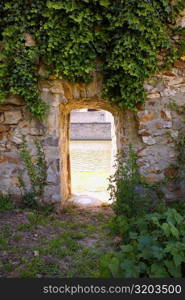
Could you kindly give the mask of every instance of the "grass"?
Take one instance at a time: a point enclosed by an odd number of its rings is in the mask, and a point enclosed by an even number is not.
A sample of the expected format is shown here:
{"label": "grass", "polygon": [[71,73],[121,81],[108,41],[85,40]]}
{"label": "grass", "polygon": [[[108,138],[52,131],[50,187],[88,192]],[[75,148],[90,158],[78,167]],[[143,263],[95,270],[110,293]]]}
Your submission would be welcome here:
{"label": "grass", "polygon": [[31,211],[28,212],[27,216],[29,223],[23,224],[19,224],[17,228],[18,230],[22,231],[26,230],[31,231],[39,227],[40,226],[45,226],[51,223],[54,217],[52,216],[54,215],[48,215],[50,216],[44,215],[41,212],[37,211],[32,210],[34,211],[29,212]]}
{"label": "grass", "polygon": [[5,225],[1,227],[0,236],[0,250],[7,250],[8,248],[8,240],[10,236],[12,231],[10,227],[6,225]]}
{"label": "grass", "polygon": [[109,216],[105,215],[108,208],[99,208],[103,211],[80,210],[73,206],[73,209],[62,213],[60,216],[55,214],[46,215],[42,212],[31,210],[20,210],[15,212],[5,211],[1,213],[0,226],[0,276],[5,277],[27,278],[54,277],[63,278],[67,277],[71,278],[78,277],[98,277],[100,273],[99,268],[99,262],[103,254],[111,247],[111,243],[107,229]]}
{"label": "grass", "polygon": [[23,268],[21,266],[19,269],[20,278],[38,278],[43,276],[44,274],[47,278],[48,277],[61,274],[60,273],[60,270],[56,264],[47,263],[43,258],[39,258],[38,257],[34,258],[30,261],[29,262],[26,258],[25,260],[25,264]]}
{"label": "grass", "polygon": [[99,277],[99,270],[97,267],[99,262],[99,258],[103,255],[103,251],[98,250],[89,248],[84,248],[82,251],[75,255],[75,258],[74,263],[71,267],[71,269],[67,274],[66,276],[70,278],[77,277],[80,275],[85,278],[87,277],[92,278],[96,277],[95,278]]}
{"label": "grass", "polygon": [[44,247],[37,249],[40,253],[45,254],[50,254],[59,256],[60,258],[68,255],[75,251],[77,251],[80,249],[80,245],[74,240],[70,237],[70,233],[66,232],[62,233],[59,236],[52,239],[47,242],[49,243],[45,243]]}

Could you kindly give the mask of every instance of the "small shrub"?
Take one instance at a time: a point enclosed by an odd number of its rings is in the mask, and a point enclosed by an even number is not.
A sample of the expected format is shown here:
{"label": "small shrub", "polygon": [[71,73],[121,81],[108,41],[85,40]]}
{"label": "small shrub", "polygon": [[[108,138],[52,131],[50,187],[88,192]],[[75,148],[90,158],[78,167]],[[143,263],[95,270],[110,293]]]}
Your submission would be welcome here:
{"label": "small shrub", "polygon": [[117,216],[122,215],[129,217],[138,215],[148,211],[152,204],[152,200],[153,192],[151,188],[143,181],[139,173],[137,163],[137,156],[130,145],[128,155],[122,152],[117,155],[115,162],[115,166],[116,170],[114,174],[109,178],[109,185],[108,189],[110,192],[110,199],[113,200],[114,205],[113,206],[115,212]]}
{"label": "small shrub", "polygon": [[[181,277],[185,275],[184,271],[185,263],[185,220],[183,216],[180,212],[184,205],[176,204],[176,210],[174,204],[168,207],[162,202],[156,200],[158,199],[152,199],[151,194],[156,191],[155,197],[160,194],[156,187],[150,186],[144,183],[139,174],[136,161],[136,156],[130,146],[128,158],[120,153],[117,159],[117,166],[115,174],[111,177],[110,192],[111,198],[115,201],[114,208],[116,215],[111,221],[111,227],[114,233],[119,234],[123,242],[118,251],[113,253],[109,253],[102,257],[101,262],[101,276],[110,277],[119,277],[123,278],[132,277]],[[155,200],[158,202],[154,210],[153,201]]]}

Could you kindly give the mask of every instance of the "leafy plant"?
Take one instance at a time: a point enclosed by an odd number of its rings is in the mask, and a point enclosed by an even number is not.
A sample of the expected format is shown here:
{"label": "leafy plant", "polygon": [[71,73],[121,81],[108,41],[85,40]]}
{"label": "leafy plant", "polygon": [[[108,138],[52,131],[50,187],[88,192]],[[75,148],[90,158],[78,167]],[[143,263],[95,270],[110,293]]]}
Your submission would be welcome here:
{"label": "leafy plant", "polygon": [[121,240],[119,250],[113,253],[109,253],[102,257],[101,262],[102,276],[109,277],[121,277],[125,278],[130,277],[180,277],[184,276],[185,256],[185,220],[183,214],[185,205],[177,203],[167,207],[163,202],[159,203],[152,209],[151,205],[153,200],[151,197],[154,187],[145,184],[140,177],[136,161],[136,155],[130,146],[128,155],[118,154],[117,162],[115,174],[110,178],[110,197],[115,201],[114,208],[115,214],[110,223],[112,231],[118,235]]}
{"label": "leafy plant", "polygon": [[[146,94],[143,85],[144,81],[160,68],[169,66],[184,53],[184,33],[173,25],[176,17],[185,6],[184,0],[173,1],[165,0],[131,0],[122,1],[95,0],[49,1],[39,0],[35,1],[21,0],[2,0],[0,4],[0,30],[0,101],[4,101],[9,93],[18,94],[25,99],[29,110],[39,119],[43,118],[47,110],[47,106],[40,98],[38,86],[38,81],[43,78],[58,79],[66,78],[71,81],[84,82],[91,81],[93,72],[98,69],[103,76],[103,92],[105,97],[116,103],[122,108],[136,109],[137,104],[143,102]],[[177,32],[182,37],[179,42],[172,42],[170,37]],[[32,34],[33,41],[30,46],[24,34]],[[40,75],[39,68],[43,63],[46,68],[45,74]],[[162,64],[159,68],[158,60],[159,54],[162,58]]]}
{"label": "leafy plant", "polygon": [[20,155],[23,162],[25,166],[27,173],[29,177],[31,187],[29,189],[23,178],[23,173],[24,171],[20,173],[19,180],[20,186],[23,196],[23,202],[29,207],[41,206],[40,205],[39,200],[44,192],[44,188],[47,184],[46,180],[47,176],[47,166],[44,154],[44,152],[41,145],[38,141],[35,142],[37,154],[36,156],[36,160],[34,163],[31,156],[26,142],[24,138],[21,145]]}
{"label": "leafy plant", "polygon": [[129,220],[127,228],[124,231],[124,244],[120,246],[120,251],[102,258],[102,273],[107,276],[120,277],[174,277],[176,278],[184,276],[185,252],[185,220],[183,216],[178,213],[175,209],[168,208],[161,213],[157,213],[147,214],[143,216]]}
{"label": "leafy plant", "polygon": [[115,172],[109,179],[109,185],[108,189],[110,192],[110,199],[113,200],[114,205],[113,206],[115,212],[117,216],[123,215],[127,217],[136,216],[145,212],[151,207],[152,201],[152,190],[142,179],[138,169],[137,162],[137,157],[131,146],[129,148],[128,154],[122,152],[117,155],[115,162]]}

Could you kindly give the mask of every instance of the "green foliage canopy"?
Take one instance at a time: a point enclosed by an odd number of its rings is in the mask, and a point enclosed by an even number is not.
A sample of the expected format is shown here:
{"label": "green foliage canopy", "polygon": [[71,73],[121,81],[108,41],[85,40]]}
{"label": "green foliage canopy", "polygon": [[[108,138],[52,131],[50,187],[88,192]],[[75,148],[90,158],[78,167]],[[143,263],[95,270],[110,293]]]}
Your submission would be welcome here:
{"label": "green foliage canopy", "polygon": [[[176,47],[170,38],[172,25],[176,16],[185,6],[185,0],[172,1],[168,0],[75,0],[65,1],[59,0],[53,1],[37,0],[33,1],[27,0],[0,0],[0,101],[4,101],[9,93],[21,95],[26,101],[29,109],[35,117],[42,119],[46,110],[46,104],[39,98],[38,81],[41,76],[38,73],[39,66],[44,63],[47,67],[46,77],[52,74],[57,78],[66,78],[71,81],[88,82],[92,79],[93,72],[98,68],[104,79],[104,85],[103,92],[105,97],[125,108],[133,109],[144,100],[145,96],[143,82],[158,70],[158,56],[161,52],[171,63]],[[31,34],[36,43],[31,48],[25,44],[25,33]]]}

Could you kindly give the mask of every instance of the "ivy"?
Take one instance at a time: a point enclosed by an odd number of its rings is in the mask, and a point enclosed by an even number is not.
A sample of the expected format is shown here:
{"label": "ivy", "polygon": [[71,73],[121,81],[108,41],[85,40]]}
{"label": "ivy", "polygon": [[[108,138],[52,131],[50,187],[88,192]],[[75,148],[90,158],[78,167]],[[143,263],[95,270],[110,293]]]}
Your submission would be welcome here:
{"label": "ivy", "polygon": [[[38,82],[41,76],[38,72],[40,64],[44,64],[47,70],[45,77],[52,75],[58,79],[66,78],[71,81],[82,82],[90,82],[94,71],[98,68],[103,76],[103,96],[118,104],[121,108],[135,109],[138,104],[143,102],[145,98],[144,81],[154,73],[159,70],[158,57],[162,53],[164,65],[168,66],[179,56],[184,54],[184,43],[171,41],[171,36],[174,31],[174,21],[178,14],[185,6],[185,0],[179,0],[174,1],[164,0],[77,0],[63,1],[59,0],[53,1],[38,0],[34,1],[24,0],[2,0],[0,4],[0,102],[4,101],[9,93],[21,95],[26,101],[28,109],[39,119],[43,118],[47,108],[46,104],[42,101],[39,95]],[[31,34],[36,43],[29,47],[25,41],[25,33]]]}

